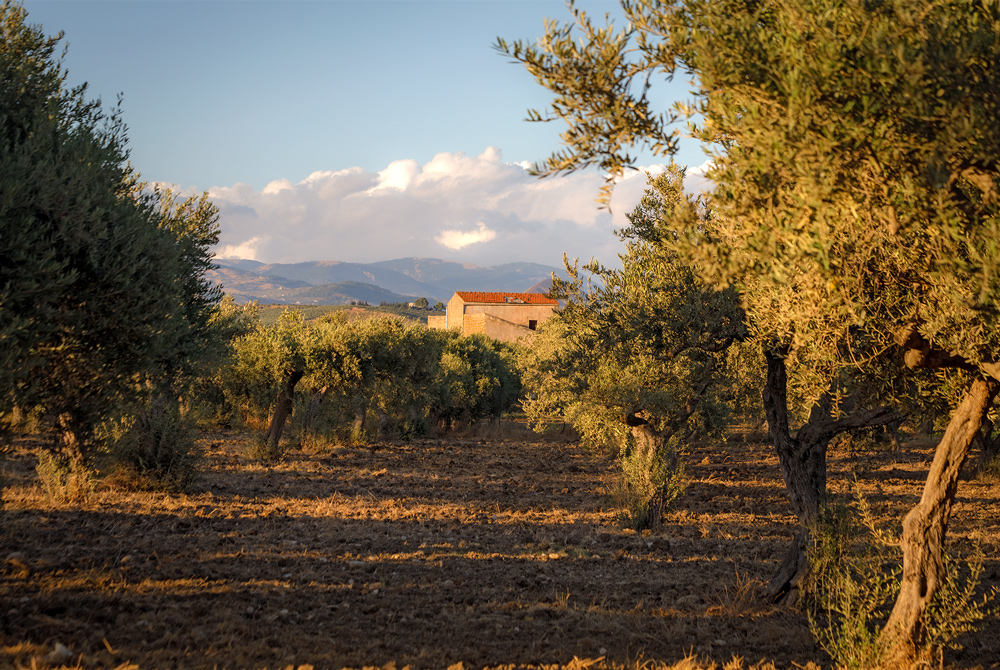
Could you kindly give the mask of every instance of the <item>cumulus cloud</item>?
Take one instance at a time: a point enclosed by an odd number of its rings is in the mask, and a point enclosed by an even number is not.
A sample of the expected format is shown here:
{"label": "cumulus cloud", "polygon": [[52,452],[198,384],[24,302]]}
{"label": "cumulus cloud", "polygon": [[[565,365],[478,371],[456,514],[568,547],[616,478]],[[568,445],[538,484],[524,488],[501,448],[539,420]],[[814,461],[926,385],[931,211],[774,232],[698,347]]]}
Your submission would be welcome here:
{"label": "cumulus cloud", "polygon": [[259,237],[254,237],[241,244],[220,246],[216,250],[216,255],[220,258],[238,258],[252,260],[259,260],[257,249],[260,244],[266,240]]}
{"label": "cumulus cloud", "polygon": [[458,250],[470,245],[482,242],[487,242],[496,238],[496,232],[486,227],[484,223],[479,222],[476,230],[471,232],[455,230],[445,230],[433,239],[449,249]]}
{"label": "cumulus cloud", "polygon": [[377,185],[372,188],[371,192],[383,189],[394,189],[398,191],[405,191],[408,187],[420,168],[415,160],[409,160],[400,160],[392,162],[385,170],[379,172],[379,180]]}
{"label": "cumulus cloud", "polygon": [[[358,168],[316,172],[298,183],[278,178],[259,191],[244,183],[212,190],[209,195],[220,209],[221,234],[217,254],[274,262],[318,260],[367,262],[412,256],[429,257],[487,265],[527,260],[560,267],[563,254],[586,261],[593,257],[605,263],[614,263],[624,247],[612,232],[628,223],[624,216],[638,202],[646,183],[644,171],[630,172],[616,185],[611,212],[598,209],[595,199],[603,182],[600,174],[589,172],[539,179],[528,174],[525,163],[505,163],[500,150],[492,146],[478,156],[444,152],[422,165],[412,160],[396,160],[381,171],[371,172]],[[645,169],[656,172],[662,166],[650,166]]]}
{"label": "cumulus cloud", "polygon": [[714,187],[713,183],[704,174],[713,167],[713,162],[710,158],[700,165],[696,167],[688,169],[685,176],[685,190],[693,194],[705,193],[711,191]]}

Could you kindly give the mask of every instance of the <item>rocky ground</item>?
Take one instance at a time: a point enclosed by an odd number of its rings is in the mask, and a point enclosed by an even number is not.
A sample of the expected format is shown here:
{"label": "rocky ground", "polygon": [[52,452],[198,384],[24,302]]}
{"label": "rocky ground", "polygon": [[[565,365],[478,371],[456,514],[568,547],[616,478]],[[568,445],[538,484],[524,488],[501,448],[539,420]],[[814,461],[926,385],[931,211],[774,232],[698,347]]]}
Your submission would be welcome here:
{"label": "rocky ground", "polygon": [[[491,439],[438,439],[360,447],[336,447],[324,453],[295,452],[268,468],[243,456],[245,436],[231,432],[204,433],[204,476],[187,495],[99,489],[86,504],[57,504],[45,497],[34,475],[34,454],[42,438],[24,438],[7,457],[0,541],[0,667],[171,668],[399,667],[428,668],[504,666],[649,667],[674,663],[693,653],[707,661],[766,660],[783,669],[831,661],[812,639],[803,612],[761,603],[760,591],[784,553],[794,522],[771,447],[756,439],[692,446],[684,455],[690,486],[659,531],[638,533],[620,527],[608,494],[614,480],[614,461],[569,443],[526,435]],[[854,473],[879,516],[892,528],[919,496],[931,448],[926,441],[859,455],[840,449],[831,458],[831,491],[849,497]],[[987,553],[982,587],[1000,584],[1000,484],[971,477],[962,482],[951,534],[960,553],[978,542]],[[963,638],[964,650],[947,652],[944,665],[955,668],[1000,668],[1000,622],[992,616],[980,632]]]}

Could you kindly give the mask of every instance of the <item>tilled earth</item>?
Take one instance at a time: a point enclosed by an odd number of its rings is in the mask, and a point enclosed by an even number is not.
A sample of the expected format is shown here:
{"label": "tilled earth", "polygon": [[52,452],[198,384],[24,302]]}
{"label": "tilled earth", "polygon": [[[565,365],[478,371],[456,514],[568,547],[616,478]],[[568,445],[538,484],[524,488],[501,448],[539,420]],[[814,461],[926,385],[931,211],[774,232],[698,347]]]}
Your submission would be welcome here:
{"label": "tilled earth", "polygon": [[[794,523],[773,450],[766,444],[746,439],[690,447],[684,455],[689,488],[659,531],[639,533],[621,528],[611,507],[614,461],[576,446],[526,435],[518,439],[436,439],[362,447],[336,447],[323,454],[295,452],[268,468],[243,456],[246,436],[230,432],[204,433],[204,476],[187,495],[98,490],[86,504],[51,503],[37,486],[34,455],[42,438],[25,438],[7,458],[0,551],[0,667],[44,667],[48,662],[84,668],[257,668],[370,666],[426,668],[560,665],[645,667],[677,661],[692,653],[723,664],[737,656],[789,668],[831,663],[810,635],[805,615],[796,610],[762,604],[760,591],[784,554]],[[835,452],[831,460],[831,491],[849,497],[854,472],[878,514],[895,524],[920,495],[931,446],[917,443],[864,456]],[[960,550],[977,539],[987,554],[982,587],[1000,584],[1000,485],[967,478],[961,486],[950,535]],[[995,617],[944,659],[949,668],[1000,668],[1000,625]]]}

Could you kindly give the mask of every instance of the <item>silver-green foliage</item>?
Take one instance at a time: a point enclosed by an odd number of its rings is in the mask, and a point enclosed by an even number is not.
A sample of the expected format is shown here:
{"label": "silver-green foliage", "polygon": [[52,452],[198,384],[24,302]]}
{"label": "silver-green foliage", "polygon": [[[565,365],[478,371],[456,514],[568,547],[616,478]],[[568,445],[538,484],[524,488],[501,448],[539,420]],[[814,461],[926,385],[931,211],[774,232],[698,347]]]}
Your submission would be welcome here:
{"label": "silver-green foliage", "polygon": [[677,447],[685,439],[695,436],[719,436],[730,423],[732,408],[751,409],[761,370],[729,369],[742,359],[729,353],[746,336],[742,312],[735,292],[703,286],[692,268],[670,249],[671,226],[679,219],[708,222],[700,218],[696,204],[683,194],[683,170],[673,165],[666,172],[649,178],[649,187],[639,205],[628,216],[630,225],[618,234],[627,243],[620,270],[589,263],[590,278],[581,276],[575,265],[566,264],[572,280],[555,283],[554,293],[567,301],[563,309],[542,328],[522,364],[530,397],[522,405],[536,423],[558,419],[572,423],[586,444],[596,447],[612,446],[620,454],[623,480],[615,492],[631,524],[656,523],[657,513],[650,514],[649,505],[669,505],[682,488]]}
{"label": "silver-green foliage", "polygon": [[[306,323],[297,311],[287,310],[276,325],[257,324],[234,340],[235,359],[231,367],[218,376],[215,399],[221,406],[216,412],[237,423],[264,424],[275,412],[291,380],[291,399],[299,442],[364,441],[426,434],[434,422],[473,421],[484,418],[496,418],[513,407],[520,396],[521,383],[511,346],[482,337],[459,337],[455,334],[427,329],[424,325],[387,316],[348,321],[341,313]],[[279,456],[282,449],[274,443],[268,448],[277,451],[268,458]]]}
{"label": "silver-green foliage", "polygon": [[[690,133],[710,146],[713,226],[678,225],[676,251],[713,282],[740,287],[753,329],[776,343],[781,360],[796,372],[807,405],[822,399],[843,370],[873,387],[880,398],[892,398],[902,367],[965,370],[963,399],[938,447],[924,495],[904,521],[904,569],[901,592],[882,638],[900,664],[918,659],[924,647],[923,615],[940,583],[942,542],[958,483],[958,473],[975,432],[1000,389],[1000,67],[1000,2],[993,0],[799,0],[748,2],[741,0],[623,0],[628,24],[621,28],[597,26],[578,10],[569,24],[549,23],[543,40],[497,45],[522,63],[554,96],[550,117],[566,121],[565,148],[541,172],[573,170],[599,161],[612,182],[631,161],[627,148],[642,142],[667,155],[681,131],[654,120],[688,117]],[[665,77],[685,77],[691,81],[692,99],[656,116],[648,91]]]}
{"label": "silver-green foliage", "polygon": [[540,420],[560,417],[577,425],[585,440],[594,446],[620,445],[635,421],[646,424],[663,436],[716,433],[728,425],[730,406],[753,407],[753,402],[736,395],[751,394],[760,377],[740,368],[740,386],[718,382],[727,376],[728,349],[746,335],[739,300],[733,291],[717,291],[700,283],[696,271],[668,248],[669,226],[677,217],[697,217],[696,205],[682,193],[683,171],[673,165],[668,171],[649,179],[649,187],[637,208],[628,215],[630,225],[619,233],[627,243],[621,270],[593,263],[585,267],[592,277],[583,277],[574,266],[566,265],[572,281],[556,281],[554,291],[567,302],[555,319],[546,322],[522,366],[534,398],[524,403],[529,415]]}
{"label": "silver-green foliage", "polygon": [[823,507],[819,519],[811,531],[811,544],[807,553],[810,569],[806,590],[809,624],[813,635],[839,668],[858,670],[877,667],[883,650],[878,634],[899,591],[899,568],[895,563],[896,555],[895,538],[890,537],[878,526],[866,501],[858,492],[854,509],[832,503]]}
{"label": "silver-green foliage", "polygon": [[664,514],[671,509],[674,503],[683,493],[686,488],[683,462],[680,457],[678,440],[674,438],[656,449],[644,449],[636,445],[619,456],[621,475],[611,491],[612,498],[619,510],[618,514],[621,525],[638,530],[657,527]]}
{"label": "silver-green foliage", "polygon": [[197,445],[194,424],[170,396],[160,395],[147,405],[128,412],[119,418],[106,421],[98,431],[107,450],[107,467],[114,480],[122,486],[147,489],[182,491],[196,479],[200,451]]}
{"label": "silver-green foliage", "polygon": [[[820,520],[812,530],[812,543],[807,554],[811,569],[807,589],[807,613],[812,634],[840,668],[858,670],[881,667],[887,650],[880,633],[899,591],[899,538],[881,527],[868,501],[856,486],[854,505],[849,506],[832,503],[824,507]],[[927,632],[923,644],[927,650],[960,649],[962,636],[974,631],[985,617],[996,615],[989,602],[996,597],[996,587],[985,594],[977,594],[985,556],[980,545],[974,545],[971,553],[964,561],[955,557],[953,549],[944,553],[943,581],[924,615],[924,628]]]}
{"label": "silver-green foliage", "polygon": [[430,413],[437,422],[449,425],[456,421],[473,422],[483,419],[495,420],[515,407],[522,394],[521,379],[517,369],[517,353],[514,345],[489,338],[483,335],[460,336],[453,331],[443,335],[446,339],[440,362],[440,368],[432,389],[433,401]]}
{"label": "silver-green foliage", "polygon": [[93,430],[122,403],[141,399],[141,389],[191,373],[191,363],[212,339],[207,323],[219,294],[203,278],[210,261],[209,247],[218,240],[217,211],[205,198],[178,202],[170,194],[145,188],[128,162],[127,137],[119,108],[105,113],[99,100],[87,100],[85,85],[70,89],[56,50],[61,36],[46,38],[40,27],[28,25],[24,8],[8,0],[0,8],[0,240],[0,412],[8,413],[13,406],[42,407],[49,423],[58,427],[65,457],[87,465],[97,447]]}

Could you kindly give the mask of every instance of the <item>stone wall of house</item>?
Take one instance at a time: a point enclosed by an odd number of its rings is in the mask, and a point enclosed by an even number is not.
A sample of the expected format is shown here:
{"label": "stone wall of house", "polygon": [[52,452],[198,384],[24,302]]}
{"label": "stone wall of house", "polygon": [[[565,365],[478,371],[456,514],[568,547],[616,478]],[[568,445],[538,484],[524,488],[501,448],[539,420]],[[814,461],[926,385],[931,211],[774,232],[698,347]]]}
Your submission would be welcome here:
{"label": "stone wall of house", "polygon": [[554,307],[550,305],[508,304],[466,304],[464,312],[466,316],[473,314],[486,314],[513,323],[528,327],[531,321],[540,324],[554,315]]}
{"label": "stone wall of house", "polygon": [[464,301],[455,293],[446,305],[446,329],[464,328],[463,322],[464,320],[464,309],[463,311]]}
{"label": "stone wall of house", "polygon": [[527,337],[533,337],[534,331],[525,326],[495,317],[489,314],[481,314],[466,318],[484,318],[484,330],[486,335],[496,340],[511,341]]}
{"label": "stone wall of house", "polygon": [[428,328],[460,329],[463,335],[482,333],[499,340],[512,340],[529,335],[535,328],[555,314],[555,306],[551,305],[520,304],[514,303],[484,304],[467,304],[456,292],[448,302],[445,316],[428,317]]}
{"label": "stone wall of house", "polygon": [[482,334],[486,334],[486,314],[467,314],[463,322],[462,335],[466,336],[477,333]]}

